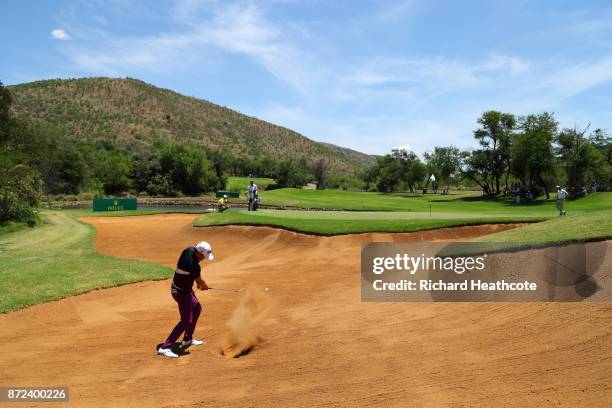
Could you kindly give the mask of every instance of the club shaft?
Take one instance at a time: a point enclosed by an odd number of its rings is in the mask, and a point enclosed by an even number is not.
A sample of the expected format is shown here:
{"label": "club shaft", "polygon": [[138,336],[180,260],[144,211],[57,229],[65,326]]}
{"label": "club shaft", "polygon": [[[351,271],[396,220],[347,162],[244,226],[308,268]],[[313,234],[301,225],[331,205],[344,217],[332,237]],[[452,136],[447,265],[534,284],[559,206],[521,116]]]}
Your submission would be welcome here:
{"label": "club shaft", "polygon": [[209,290],[225,291],[230,292],[240,292],[241,290],[242,289],[225,288],[209,288]]}

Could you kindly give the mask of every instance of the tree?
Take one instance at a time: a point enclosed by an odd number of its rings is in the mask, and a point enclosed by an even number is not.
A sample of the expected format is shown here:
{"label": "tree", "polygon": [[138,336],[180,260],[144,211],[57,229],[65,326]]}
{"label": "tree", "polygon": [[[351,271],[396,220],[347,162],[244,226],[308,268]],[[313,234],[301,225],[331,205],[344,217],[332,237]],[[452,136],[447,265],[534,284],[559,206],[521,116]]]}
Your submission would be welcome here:
{"label": "tree", "polygon": [[474,132],[474,136],[479,142],[481,149],[477,150],[472,153],[473,157],[468,160],[468,170],[465,174],[482,187],[486,194],[500,194],[500,180],[505,175],[507,181],[509,168],[512,138],[513,131],[516,124],[516,120],[513,114],[494,111],[487,111],[476,121],[482,126]]}
{"label": "tree", "polygon": [[26,222],[30,225],[35,224],[37,217],[36,207],[38,206],[40,189],[40,176],[36,170],[31,167],[27,149],[22,149],[20,140],[32,140],[32,128],[25,122],[17,121],[11,117],[10,107],[12,102],[11,92],[0,83],[0,223],[8,221],[15,221]]}
{"label": "tree", "polygon": [[602,129],[598,128],[590,135],[589,140],[592,145],[599,150],[602,155],[603,160],[610,166],[612,166],[612,138]]}
{"label": "tree", "polygon": [[25,164],[16,163],[12,157],[4,152],[0,151],[0,167],[2,170],[0,173],[0,223],[13,220],[18,221],[25,222],[32,226],[36,221],[37,217],[36,207],[38,206],[40,196],[40,178],[37,172]]}
{"label": "tree", "polygon": [[581,131],[575,129],[564,129],[557,135],[556,139],[558,155],[565,172],[567,184],[572,187],[580,187],[585,185],[587,175],[596,161],[595,156],[597,153],[595,148],[584,135],[588,129]]}
{"label": "tree", "polygon": [[0,80],[0,145],[6,142],[8,137],[10,116],[10,107],[12,103],[12,96],[8,88],[4,87]]}
{"label": "tree", "polygon": [[328,165],[326,160],[323,157],[315,162],[313,169],[313,173],[316,184],[317,182],[318,188],[323,188],[324,185],[327,168]]}
{"label": "tree", "polygon": [[57,143],[53,142],[49,148],[46,155],[42,159],[40,165],[42,171],[46,192],[52,194],[78,194],[81,186],[84,180],[85,162],[82,154],[73,144],[65,143]]}
{"label": "tree", "polygon": [[298,188],[304,186],[307,181],[306,175],[301,171],[300,167],[290,160],[279,162],[276,169],[276,186],[280,188],[287,187],[294,187]]}
{"label": "tree", "polygon": [[208,191],[212,191],[221,187],[219,178],[216,175],[211,164],[205,157],[203,151],[199,148],[191,146],[189,147],[172,143],[164,147],[159,154],[159,160],[161,168],[161,175],[164,176],[168,175],[173,189],[189,195],[193,195]]}
{"label": "tree", "polygon": [[550,198],[548,184],[545,179],[549,176],[553,174],[555,159],[552,144],[556,134],[558,125],[552,114],[545,112],[539,115],[528,115],[519,119],[519,133],[515,136],[512,151],[512,159],[511,163],[512,173],[526,186],[530,187],[533,192],[539,191],[538,187],[542,187],[546,195],[547,199]]}
{"label": "tree", "polygon": [[463,174],[482,188],[485,195],[494,195],[493,178],[491,173],[490,156],[485,150],[473,150],[467,157],[464,164]]}
{"label": "tree", "polygon": [[419,187],[426,174],[425,166],[421,162],[415,153],[404,149],[394,149],[391,153],[377,159],[377,163],[370,169],[366,172],[365,179],[369,186],[374,187],[375,191],[386,192],[390,192],[403,189],[413,192]]}
{"label": "tree", "polygon": [[447,147],[435,147],[433,152],[426,152],[424,155],[429,171],[435,175],[441,186],[444,182],[449,187],[452,179],[460,174],[462,164],[466,156],[466,152],[462,151],[458,148],[453,146]]}
{"label": "tree", "polygon": [[155,155],[147,152],[135,152],[132,157],[132,172],[131,176],[133,188],[138,192],[148,191],[149,184],[152,178],[160,173],[161,169],[158,159]]}
{"label": "tree", "polygon": [[374,173],[374,179],[376,191],[389,193],[396,190],[400,182],[402,175],[402,167],[398,158],[389,154],[377,159],[377,164]]}
{"label": "tree", "polygon": [[608,190],[612,188],[612,139],[606,132],[601,129],[597,129],[590,135],[589,140],[592,146],[596,149],[597,153],[595,162],[591,167],[591,180],[595,180],[601,188]]}
{"label": "tree", "polygon": [[130,178],[133,169],[131,157],[126,153],[116,150],[112,150],[106,154],[101,165],[102,172],[98,175],[98,179],[103,183],[104,192],[111,195],[123,192],[130,188],[132,181]]}

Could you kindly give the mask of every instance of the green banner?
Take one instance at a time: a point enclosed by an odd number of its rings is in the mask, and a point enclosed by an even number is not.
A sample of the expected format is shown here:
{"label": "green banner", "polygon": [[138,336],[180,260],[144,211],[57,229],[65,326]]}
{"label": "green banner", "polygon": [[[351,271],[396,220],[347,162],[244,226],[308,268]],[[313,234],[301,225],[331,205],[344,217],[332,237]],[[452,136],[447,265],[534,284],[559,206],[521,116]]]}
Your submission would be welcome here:
{"label": "green banner", "polygon": [[136,210],[137,208],[137,202],[136,198],[97,198],[93,200],[93,211],[113,211]]}
{"label": "green banner", "polygon": [[216,197],[219,198],[224,197],[222,196],[227,195],[229,199],[230,198],[239,198],[240,193],[238,192],[221,191],[217,191],[216,193]]}

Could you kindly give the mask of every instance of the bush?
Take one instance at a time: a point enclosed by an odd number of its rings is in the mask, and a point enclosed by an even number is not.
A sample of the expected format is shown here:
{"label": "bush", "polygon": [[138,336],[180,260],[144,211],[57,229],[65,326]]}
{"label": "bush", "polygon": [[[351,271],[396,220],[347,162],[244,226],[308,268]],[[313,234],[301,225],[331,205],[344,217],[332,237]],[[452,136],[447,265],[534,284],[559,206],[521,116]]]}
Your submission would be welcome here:
{"label": "bush", "polygon": [[364,180],[357,177],[345,176],[329,176],[325,181],[323,188],[338,189],[350,191],[362,191],[366,189],[366,184]]}
{"label": "bush", "polygon": [[28,166],[21,164],[16,165],[5,159],[2,163],[3,170],[0,174],[0,222],[12,221],[25,222],[32,227],[36,222],[38,217],[36,208],[40,199],[40,190],[41,184],[39,175]]}
{"label": "bush", "polygon": [[78,194],[77,196],[77,200],[80,201],[89,201],[94,199],[100,197],[99,192],[89,191],[87,192],[83,192]]}

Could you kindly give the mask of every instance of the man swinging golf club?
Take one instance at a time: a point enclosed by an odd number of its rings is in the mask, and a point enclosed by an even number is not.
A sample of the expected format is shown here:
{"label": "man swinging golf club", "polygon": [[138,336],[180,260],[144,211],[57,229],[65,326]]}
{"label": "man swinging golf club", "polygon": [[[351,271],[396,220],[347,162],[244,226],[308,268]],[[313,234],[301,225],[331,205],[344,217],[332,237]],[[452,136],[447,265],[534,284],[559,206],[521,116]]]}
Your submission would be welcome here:
{"label": "man swinging golf club", "polygon": [[167,339],[158,350],[158,354],[173,358],[178,358],[177,354],[171,350],[171,346],[176,342],[182,333],[185,333],[180,348],[185,349],[192,345],[201,345],[204,341],[193,339],[193,334],[202,309],[201,305],[192,289],[194,281],[199,289],[206,290],[210,288],[201,277],[201,268],[199,263],[203,258],[211,262],[214,258],[212,254],[212,249],[210,244],[206,242],[199,242],[195,246],[189,247],[183,250],[179,258],[171,286],[171,295],[178,305],[180,316],[180,320],[174,328]]}

